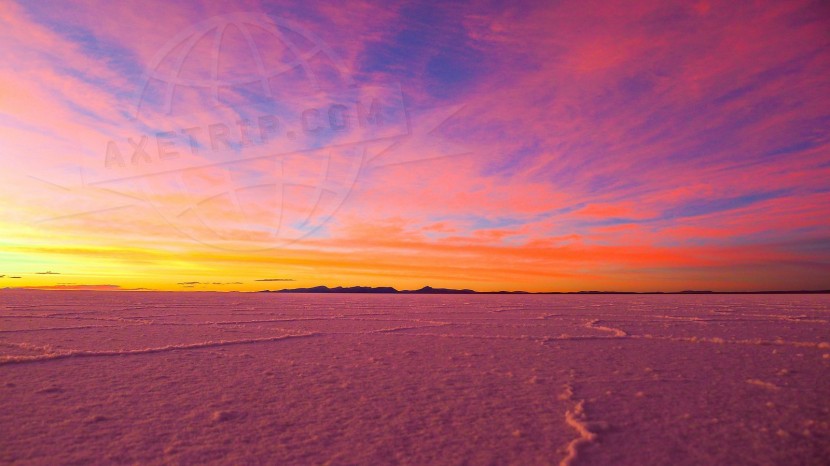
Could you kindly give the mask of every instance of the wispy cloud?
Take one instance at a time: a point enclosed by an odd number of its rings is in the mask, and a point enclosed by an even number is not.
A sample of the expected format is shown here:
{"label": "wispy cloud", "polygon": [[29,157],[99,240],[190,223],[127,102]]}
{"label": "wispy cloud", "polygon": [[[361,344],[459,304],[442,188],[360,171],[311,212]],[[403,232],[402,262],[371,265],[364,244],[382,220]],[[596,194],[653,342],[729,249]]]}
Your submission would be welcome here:
{"label": "wispy cloud", "polygon": [[19,288],[45,290],[79,290],[102,291],[117,291],[124,290],[121,286],[108,284],[94,284],[92,285],[88,284],[80,285],[74,284],[76,285],[59,285],[37,286],[29,286],[21,287]]}
{"label": "wispy cloud", "polygon": [[176,284],[184,286],[207,285],[240,285],[244,282],[209,282],[189,281],[186,282],[180,282]]}

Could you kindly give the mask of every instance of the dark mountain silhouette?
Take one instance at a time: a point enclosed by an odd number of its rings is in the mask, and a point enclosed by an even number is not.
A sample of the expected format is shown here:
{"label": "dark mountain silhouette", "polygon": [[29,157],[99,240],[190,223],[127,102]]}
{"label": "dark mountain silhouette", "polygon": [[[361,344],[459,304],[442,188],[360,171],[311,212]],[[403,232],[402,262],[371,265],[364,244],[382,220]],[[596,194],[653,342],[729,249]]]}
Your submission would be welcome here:
{"label": "dark mountain silhouette", "polygon": [[428,286],[415,290],[398,290],[392,287],[368,287],[364,286],[344,287],[336,287],[330,288],[326,286],[314,286],[316,287],[303,288],[285,289],[272,291],[266,290],[263,292],[292,293],[352,293],[399,294],[474,294],[478,292],[467,289],[459,289],[435,288]]}
{"label": "dark mountain silhouette", "polygon": [[276,291],[265,290],[265,292],[292,293],[399,293],[399,291],[391,287],[368,287],[364,286],[344,287],[337,286],[339,287],[330,288],[326,286],[314,286],[316,287],[275,290]]}

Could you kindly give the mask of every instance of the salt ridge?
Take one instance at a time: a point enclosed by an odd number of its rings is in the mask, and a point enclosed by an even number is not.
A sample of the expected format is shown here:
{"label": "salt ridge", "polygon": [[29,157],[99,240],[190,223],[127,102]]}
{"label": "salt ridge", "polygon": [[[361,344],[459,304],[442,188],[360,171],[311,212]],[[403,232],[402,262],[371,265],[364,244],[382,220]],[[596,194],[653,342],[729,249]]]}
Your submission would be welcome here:
{"label": "salt ridge", "polygon": [[[576,431],[579,435],[568,443],[565,447],[566,455],[559,463],[559,466],[571,466],[578,457],[581,446],[595,442],[598,437],[597,434],[589,430],[588,423],[584,409],[585,400],[573,400],[574,392],[571,382],[564,385],[563,391],[558,397],[559,400],[573,402],[572,407],[565,412],[565,423]],[[571,372],[571,378],[573,378],[573,372]]]}
{"label": "salt ridge", "polygon": [[279,341],[294,338],[302,338],[322,335],[311,331],[310,333],[261,338],[236,340],[222,340],[180,345],[169,345],[161,347],[148,348],[133,350],[107,351],[95,351],[73,350],[62,352],[51,353],[35,356],[6,356],[0,357],[0,365],[28,363],[79,357],[102,357],[123,356],[158,353],[173,351],[237,345]]}

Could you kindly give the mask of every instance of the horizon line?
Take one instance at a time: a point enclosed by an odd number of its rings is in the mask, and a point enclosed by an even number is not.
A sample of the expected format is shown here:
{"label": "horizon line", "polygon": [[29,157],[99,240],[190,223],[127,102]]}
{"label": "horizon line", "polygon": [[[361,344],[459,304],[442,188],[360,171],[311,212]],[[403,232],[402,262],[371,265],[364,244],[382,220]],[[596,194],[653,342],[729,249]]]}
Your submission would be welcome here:
{"label": "horizon line", "polygon": [[419,289],[405,290],[399,290],[393,287],[342,286],[330,287],[323,285],[311,287],[288,288],[273,290],[267,289],[250,291],[234,290],[169,290],[138,288],[113,288],[109,289],[73,288],[11,287],[0,288],[0,291],[76,291],[99,292],[149,292],[172,293],[260,293],[293,294],[461,294],[465,295],[476,294],[509,294],[532,295],[561,294],[587,295],[608,294],[650,295],[659,294],[675,295],[680,294],[688,295],[693,294],[830,294],[830,289],[748,290],[725,291],[703,290],[661,291],[660,290],[642,291],[596,290],[562,291],[537,291],[515,290],[483,291],[468,289],[436,288],[429,286],[425,286]]}

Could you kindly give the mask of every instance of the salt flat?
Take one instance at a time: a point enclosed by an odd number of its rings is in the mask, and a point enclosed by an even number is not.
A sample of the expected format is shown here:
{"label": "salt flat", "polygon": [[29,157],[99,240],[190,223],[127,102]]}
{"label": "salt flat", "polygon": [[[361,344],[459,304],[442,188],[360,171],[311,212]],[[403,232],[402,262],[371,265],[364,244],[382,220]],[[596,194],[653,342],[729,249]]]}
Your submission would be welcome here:
{"label": "salt flat", "polygon": [[830,456],[830,297],[823,295],[296,295],[284,294],[1,291],[0,296],[0,462],[15,464],[610,464],[829,464]]}

